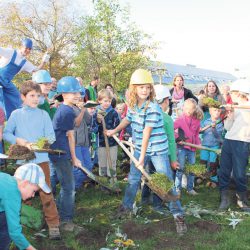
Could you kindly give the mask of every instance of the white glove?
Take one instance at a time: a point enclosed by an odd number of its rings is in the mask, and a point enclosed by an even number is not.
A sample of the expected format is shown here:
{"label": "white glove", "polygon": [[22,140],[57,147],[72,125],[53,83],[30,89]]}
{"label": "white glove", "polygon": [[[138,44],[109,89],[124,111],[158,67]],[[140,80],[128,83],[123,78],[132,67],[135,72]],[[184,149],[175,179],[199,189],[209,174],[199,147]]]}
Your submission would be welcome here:
{"label": "white glove", "polygon": [[48,53],[45,53],[42,59],[42,62],[47,63],[49,62],[50,56]]}

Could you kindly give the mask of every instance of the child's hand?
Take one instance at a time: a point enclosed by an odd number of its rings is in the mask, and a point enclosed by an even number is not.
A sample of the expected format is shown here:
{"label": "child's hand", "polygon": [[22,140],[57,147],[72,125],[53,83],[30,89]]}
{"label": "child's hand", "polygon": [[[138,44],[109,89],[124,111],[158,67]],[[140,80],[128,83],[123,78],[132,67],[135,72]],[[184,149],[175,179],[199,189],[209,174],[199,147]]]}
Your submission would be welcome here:
{"label": "child's hand", "polygon": [[116,132],[114,128],[113,130],[107,130],[103,132],[109,137],[113,136]]}
{"label": "child's hand", "polygon": [[103,116],[101,114],[97,114],[97,122],[100,123],[102,122]]}
{"label": "child's hand", "polygon": [[179,169],[180,165],[176,160],[175,162],[171,162],[171,167],[174,171],[175,170]]}
{"label": "child's hand", "polygon": [[32,148],[32,144],[34,143],[31,143],[26,140],[22,138],[16,138],[16,143],[17,145],[24,146],[30,149],[31,151]]}
{"label": "child's hand", "polygon": [[77,168],[82,167],[81,161],[77,158],[73,159],[72,160],[73,166],[77,167],[79,167]]}
{"label": "child's hand", "polygon": [[216,122],[213,122],[211,125],[212,128],[215,128],[216,126]]}

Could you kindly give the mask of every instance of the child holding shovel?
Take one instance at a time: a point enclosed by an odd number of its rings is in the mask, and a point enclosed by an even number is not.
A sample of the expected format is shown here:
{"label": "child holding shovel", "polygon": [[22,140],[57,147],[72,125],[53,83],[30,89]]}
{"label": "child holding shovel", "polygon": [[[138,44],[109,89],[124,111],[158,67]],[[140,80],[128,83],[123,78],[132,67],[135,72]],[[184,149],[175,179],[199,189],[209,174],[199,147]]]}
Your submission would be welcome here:
{"label": "child holding shovel", "polygon": [[99,145],[98,149],[99,171],[99,176],[107,176],[112,177],[111,181],[116,181],[116,168],[117,154],[118,150],[117,143],[112,137],[105,141],[105,133],[104,135],[105,128],[109,130],[115,129],[119,125],[120,121],[119,116],[117,112],[111,105],[112,98],[112,94],[108,90],[104,89],[98,92],[98,102],[101,104],[97,108],[97,119],[98,125]]}
{"label": "child holding shovel", "polygon": [[[187,142],[199,145],[200,143],[199,135],[200,127],[200,121],[203,117],[203,112],[199,107],[194,99],[190,98],[184,102],[183,110],[183,114],[174,122],[174,129],[181,129],[184,133],[187,138],[186,139]],[[180,192],[182,187],[181,185],[182,181],[182,177],[185,166],[186,158],[188,161],[188,163],[192,165],[195,164],[195,153],[196,149],[189,146],[181,145],[180,141],[177,148],[178,160],[180,164],[180,168],[176,170],[175,184],[178,191]],[[194,185],[194,174],[188,174],[187,179],[187,190],[188,194],[193,195],[197,195],[197,192],[193,189]]]}
{"label": "child holding shovel", "polygon": [[[164,173],[171,181],[173,178],[168,157],[168,140],[163,127],[162,112],[158,104],[153,102],[155,94],[153,86],[153,79],[151,74],[149,71],[142,69],[138,69],[132,74],[129,89],[129,110],[127,116],[122,121],[120,125],[116,128],[107,132],[107,136],[111,136],[118,132],[130,124],[132,125],[132,137],[134,138],[135,148],[134,156],[138,161],[137,167],[132,162],[128,179],[128,185],[126,189],[122,204],[119,210],[119,215],[128,214],[132,211],[133,205],[141,180],[141,171],[137,168],[142,168],[151,160],[157,172]],[[183,215],[183,211],[179,209],[174,202],[170,202],[170,210],[174,217],[176,225],[177,231],[180,234],[184,234],[187,230]]]}
{"label": "child holding shovel", "polygon": [[[38,108],[40,93],[41,95],[41,89],[39,85],[31,81],[27,81],[21,85],[20,91],[23,102],[23,107],[12,112],[10,117],[7,122],[3,135],[4,139],[12,144],[16,144],[27,147],[31,149],[33,143],[37,142],[42,137],[48,138],[49,142],[52,143],[55,141],[55,134],[53,128],[52,122],[47,112]],[[53,194],[48,194],[40,190],[39,193],[43,207],[43,211],[45,215],[45,219],[49,229],[49,235],[50,239],[60,239],[59,222],[59,217]],[[46,183],[51,186],[50,176],[49,161],[48,153],[44,152],[35,152],[36,158],[32,161],[41,167],[45,175]]]}
{"label": "child holding shovel", "polygon": [[[219,149],[221,145],[222,141],[222,133],[224,128],[220,118],[221,110],[216,103],[212,103],[209,107],[209,113],[211,117],[207,118],[204,122],[203,120],[201,131],[202,135],[202,146],[205,146],[212,149]],[[200,161],[203,165],[204,163],[208,169],[208,170],[211,175],[210,179],[212,183],[212,187],[216,187],[216,185],[218,182],[217,172],[218,164],[217,154],[214,152],[205,150],[201,150],[200,155]]]}

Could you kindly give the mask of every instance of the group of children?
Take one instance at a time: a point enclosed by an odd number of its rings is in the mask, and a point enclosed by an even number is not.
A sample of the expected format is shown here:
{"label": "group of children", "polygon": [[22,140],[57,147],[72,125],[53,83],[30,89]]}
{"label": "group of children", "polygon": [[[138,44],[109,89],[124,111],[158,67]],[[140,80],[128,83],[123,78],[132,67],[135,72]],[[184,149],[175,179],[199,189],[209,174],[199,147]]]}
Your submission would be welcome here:
{"label": "group of children", "polygon": [[[196,99],[188,98],[183,103],[183,113],[173,121],[167,113],[171,99],[171,94],[166,86],[158,85],[154,86],[153,78],[149,70],[139,69],[132,74],[129,87],[128,109],[125,117],[121,121],[119,113],[111,106],[113,96],[110,91],[104,89],[98,92],[97,98],[99,106],[90,108],[84,108],[84,89],[76,78],[68,76],[58,80],[57,90],[63,101],[56,110],[52,110],[47,104],[47,97],[51,80],[49,73],[45,71],[38,71],[33,77],[33,81],[28,81],[22,84],[20,91],[23,103],[23,107],[12,112],[4,129],[3,138],[12,144],[18,144],[30,148],[39,138],[44,137],[48,138],[52,149],[64,150],[67,154],[54,155],[46,153],[35,153],[36,157],[32,162],[39,165],[44,173],[47,185],[52,187],[53,193],[46,193],[42,190],[39,191],[47,224],[49,228],[49,235],[51,239],[60,239],[59,220],[60,219],[60,230],[70,231],[82,229],[73,223],[75,190],[81,186],[86,177],[78,167],[84,166],[91,171],[93,166],[89,149],[91,132],[98,133],[98,141],[99,175],[113,177],[116,181],[117,142],[111,137],[131,125],[132,141],[135,147],[134,155],[138,162],[137,166],[132,161],[128,178],[128,184],[118,214],[127,214],[132,210],[136,195],[141,183],[141,173],[138,167],[150,166],[156,172],[163,173],[175,183],[172,191],[175,196],[181,193],[182,185],[182,176],[187,162],[191,165],[195,165],[195,149],[191,146],[186,146],[183,141],[197,145],[201,145],[200,138],[202,138],[202,145],[215,149],[221,147],[223,125],[219,108],[210,106],[207,118],[203,119],[203,113]],[[225,126],[227,133],[223,143],[219,175],[219,186],[221,193],[221,200],[220,209],[226,209],[229,205],[228,187],[232,173],[236,184],[238,205],[248,212],[246,189],[246,168],[248,160],[250,136],[250,111],[230,108],[226,112]],[[188,231],[184,218],[184,212],[180,200],[171,201],[167,204],[163,204],[159,197],[154,195],[153,206],[159,208],[168,206],[174,218],[178,235],[182,235]],[[217,177],[218,159],[217,154],[202,150],[200,157],[202,163],[206,165],[214,178],[214,182],[218,183]],[[240,105],[249,104],[250,84],[246,82],[246,89],[240,89],[238,83],[232,90],[232,100]],[[194,175],[190,173],[187,177],[187,192],[191,195],[197,194],[194,188]],[[111,166],[107,158],[105,136],[108,136],[108,144],[110,152]],[[55,203],[54,196],[58,180],[61,186],[59,195]],[[148,193],[143,188],[142,195],[142,202],[148,199]]]}

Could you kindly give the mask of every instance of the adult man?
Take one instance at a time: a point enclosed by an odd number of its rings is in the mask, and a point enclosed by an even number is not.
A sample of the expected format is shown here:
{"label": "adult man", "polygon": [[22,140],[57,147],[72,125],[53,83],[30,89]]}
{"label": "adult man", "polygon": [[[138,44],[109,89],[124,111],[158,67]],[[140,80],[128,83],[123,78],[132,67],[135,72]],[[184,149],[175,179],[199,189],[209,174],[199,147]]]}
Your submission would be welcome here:
{"label": "adult man", "polygon": [[21,106],[21,99],[20,94],[18,90],[15,85],[11,81],[19,72],[24,71],[30,73],[32,73],[43,68],[44,65],[49,59],[48,53],[43,56],[41,64],[37,67],[27,60],[26,57],[30,54],[33,44],[32,39],[26,38],[22,40],[21,46],[19,50],[8,48],[4,48],[0,47],[0,84],[3,88],[3,95],[7,118],[9,117],[12,111]]}

